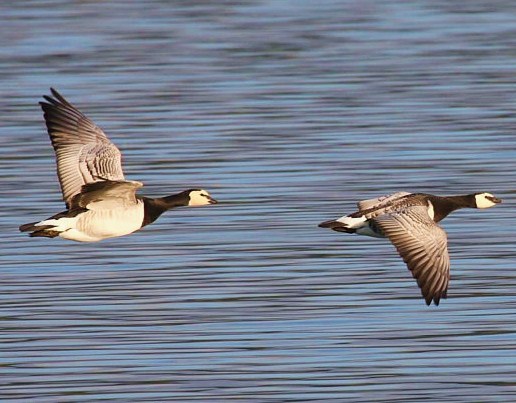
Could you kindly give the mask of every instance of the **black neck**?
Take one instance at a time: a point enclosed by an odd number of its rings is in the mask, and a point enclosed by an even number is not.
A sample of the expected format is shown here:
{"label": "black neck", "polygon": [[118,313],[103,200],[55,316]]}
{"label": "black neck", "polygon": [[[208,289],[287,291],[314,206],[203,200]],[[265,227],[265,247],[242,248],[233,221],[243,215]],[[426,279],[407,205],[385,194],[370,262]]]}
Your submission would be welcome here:
{"label": "black neck", "polygon": [[184,191],[177,194],[155,199],[151,198],[143,197],[144,207],[144,217],[142,227],[147,225],[153,222],[162,214],[166,211],[170,209],[183,206],[187,206],[190,200],[189,195],[189,191]]}
{"label": "black neck", "polygon": [[469,195],[465,195],[442,197],[434,196],[430,197],[430,201],[431,201],[434,207],[434,221],[439,222],[452,212],[458,209],[465,208],[476,208],[475,194],[471,194]]}
{"label": "black neck", "polygon": [[471,194],[467,195],[451,196],[447,197],[447,200],[451,201],[454,204],[458,206],[458,208],[476,208],[476,203],[475,194]]}

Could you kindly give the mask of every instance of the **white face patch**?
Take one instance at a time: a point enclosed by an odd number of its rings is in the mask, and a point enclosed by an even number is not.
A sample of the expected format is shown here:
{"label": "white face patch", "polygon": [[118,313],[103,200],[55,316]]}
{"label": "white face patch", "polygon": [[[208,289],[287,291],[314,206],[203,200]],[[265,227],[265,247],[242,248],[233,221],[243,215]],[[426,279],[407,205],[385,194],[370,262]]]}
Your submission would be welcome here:
{"label": "white face patch", "polygon": [[490,198],[496,198],[490,193],[482,193],[480,194],[476,194],[475,197],[476,207],[481,209],[488,208],[495,206],[498,203],[496,203],[489,199]]}
{"label": "white face patch", "polygon": [[207,191],[200,189],[202,190],[197,190],[191,191],[189,195],[190,199],[188,206],[199,206],[211,204],[215,204],[216,202],[215,201],[210,195]]}
{"label": "white face patch", "polygon": [[433,220],[435,215],[434,210],[433,204],[428,199],[428,213],[429,217]]}

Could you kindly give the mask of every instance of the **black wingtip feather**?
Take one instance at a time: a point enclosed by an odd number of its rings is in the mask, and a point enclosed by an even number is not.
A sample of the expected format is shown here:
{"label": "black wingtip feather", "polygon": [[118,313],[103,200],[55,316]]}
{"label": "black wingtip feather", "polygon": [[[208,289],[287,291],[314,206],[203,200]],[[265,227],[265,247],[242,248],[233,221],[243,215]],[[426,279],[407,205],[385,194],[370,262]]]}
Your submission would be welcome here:
{"label": "black wingtip feather", "polygon": [[439,294],[435,295],[429,294],[431,295],[426,295],[422,294],[423,297],[427,306],[430,306],[432,303],[433,302],[435,306],[439,306],[440,300],[443,296],[442,293],[440,296]]}
{"label": "black wingtip feather", "polygon": [[51,87],[50,90],[52,94],[58,101],[64,105],[70,106],[70,104],[58,91]]}
{"label": "black wingtip feather", "polygon": [[[53,104],[57,103],[55,102],[57,101],[53,98],[47,95],[43,95],[43,98],[47,101]],[[40,102],[40,104],[42,103],[44,102]]]}
{"label": "black wingtip feather", "polygon": [[50,90],[53,96],[58,99],[62,98],[62,97],[59,92],[52,87],[50,87]]}
{"label": "black wingtip feather", "polygon": [[447,298],[446,291],[440,294],[434,295],[423,296],[425,300],[426,305],[429,306],[433,303],[431,302],[433,302],[435,306],[439,306],[440,302],[441,299],[445,299]]}
{"label": "black wingtip feather", "polygon": [[30,223],[24,224],[19,227],[19,231],[22,232],[24,232],[33,231],[35,227],[33,226],[38,222],[34,222]]}
{"label": "black wingtip feather", "polygon": [[49,103],[41,102],[39,103],[42,107],[46,105],[54,106],[63,105],[70,105],[68,101],[56,90],[52,87],[50,89],[51,95],[45,95],[41,96]]}

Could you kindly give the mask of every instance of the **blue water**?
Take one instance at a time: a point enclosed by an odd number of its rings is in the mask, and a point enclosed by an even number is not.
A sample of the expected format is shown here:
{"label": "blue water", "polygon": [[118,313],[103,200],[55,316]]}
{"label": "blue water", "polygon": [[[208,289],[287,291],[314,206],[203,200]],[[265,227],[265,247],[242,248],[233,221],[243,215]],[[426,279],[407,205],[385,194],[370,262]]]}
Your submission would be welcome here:
{"label": "blue water", "polygon": [[[0,277],[0,398],[1,402],[190,401],[222,402],[411,401],[499,402],[516,400],[516,284],[514,242],[516,164],[515,5],[508,1],[429,2],[331,1],[166,1],[88,2],[42,1],[8,2],[0,5],[0,75],[2,83],[0,139]],[[211,207],[170,211],[151,226],[130,236],[87,245],[56,239],[30,239],[16,230],[20,224],[41,219],[63,209],[51,148],[38,103],[53,85],[100,126],[123,152],[126,178],[145,182],[141,194],[159,196],[194,187],[203,187],[222,203]],[[443,195],[489,191],[505,200],[503,204],[487,211],[462,210],[442,222],[448,235],[453,274],[448,297],[439,307],[426,306],[412,277],[390,243],[317,229],[317,223],[354,211],[356,201],[399,190],[428,192]]]}

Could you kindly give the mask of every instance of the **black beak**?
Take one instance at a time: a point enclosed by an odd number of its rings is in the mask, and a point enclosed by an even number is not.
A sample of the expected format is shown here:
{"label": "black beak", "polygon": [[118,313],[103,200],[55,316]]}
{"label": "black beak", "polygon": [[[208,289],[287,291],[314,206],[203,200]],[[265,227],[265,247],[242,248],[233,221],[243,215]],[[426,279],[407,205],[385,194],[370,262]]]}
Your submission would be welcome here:
{"label": "black beak", "polygon": [[210,196],[208,198],[209,204],[217,204],[218,202],[218,201]]}
{"label": "black beak", "polygon": [[499,204],[497,203],[502,203],[502,200],[496,197],[487,196],[486,198],[494,203]]}

